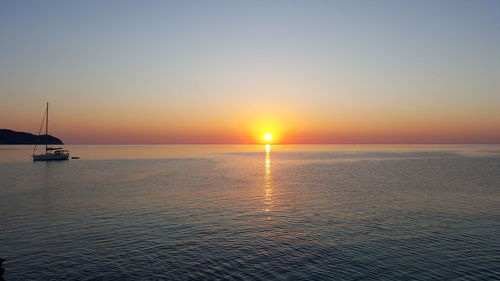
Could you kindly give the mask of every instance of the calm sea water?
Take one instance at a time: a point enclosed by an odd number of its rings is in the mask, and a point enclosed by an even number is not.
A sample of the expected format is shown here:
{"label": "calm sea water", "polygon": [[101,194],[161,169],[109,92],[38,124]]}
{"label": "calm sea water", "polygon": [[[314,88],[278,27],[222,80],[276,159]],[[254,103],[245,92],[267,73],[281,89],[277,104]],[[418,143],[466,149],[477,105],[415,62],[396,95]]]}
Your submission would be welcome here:
{"label": "calm sea water", "polygon": [[0,257],[6,258],[4,278],[9,281],[18,280],[500,280],[500,146],[272,146],[267,153],[264,146],[66,146],[81,159],[62,162],[30,162],[31,146],[0,146]]}

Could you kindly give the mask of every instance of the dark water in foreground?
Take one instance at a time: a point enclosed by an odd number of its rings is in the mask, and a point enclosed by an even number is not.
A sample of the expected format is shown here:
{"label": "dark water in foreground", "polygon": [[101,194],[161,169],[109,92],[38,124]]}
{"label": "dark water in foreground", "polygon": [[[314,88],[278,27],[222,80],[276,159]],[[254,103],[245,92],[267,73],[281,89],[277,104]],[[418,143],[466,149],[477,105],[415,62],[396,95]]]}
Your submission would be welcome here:
{"label": "dark water in foreground", "polygon": [[34,163],[29,161],[30,147],[0,147],[0,257],[7,258],[5,277],[7,281],[20,280],[500,280],[500,146],[379,146],[314,146],[272,147],[269,153],[261,146],[196,146],[96,147],[74,146],[69,148],[83,159],[64,162]]}

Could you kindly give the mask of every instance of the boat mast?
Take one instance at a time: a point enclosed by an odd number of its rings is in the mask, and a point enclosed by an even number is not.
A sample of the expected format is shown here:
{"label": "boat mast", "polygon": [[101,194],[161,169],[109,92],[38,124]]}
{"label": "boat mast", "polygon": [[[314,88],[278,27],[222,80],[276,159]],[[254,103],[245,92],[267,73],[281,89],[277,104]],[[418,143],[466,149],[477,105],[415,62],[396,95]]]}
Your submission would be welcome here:
{"label": "boat mast", "polygon": [[46,153],[47,155],[48,147],[48,127],[49,111],[49,104],[47,101],[46,112]]}

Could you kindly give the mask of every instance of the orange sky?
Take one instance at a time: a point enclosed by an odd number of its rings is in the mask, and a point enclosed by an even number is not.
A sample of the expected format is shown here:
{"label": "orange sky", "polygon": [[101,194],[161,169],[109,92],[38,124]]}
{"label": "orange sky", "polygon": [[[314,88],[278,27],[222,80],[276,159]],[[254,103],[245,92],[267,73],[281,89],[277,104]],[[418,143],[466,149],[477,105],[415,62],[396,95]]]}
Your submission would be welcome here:
{"label": "orange sky", "polygon": [[[52,133],[70,144],[151,144],[174,143],[263,143],[262,137],[265,132],[273,133],[273,143],[500,143],[500,119],[493,113],[480,114],[463,112],[456,115],[431,113],[424,115],[406,113],[378,115],[356,112],[332,113],[327,116],[308,114],[294,109],[287,113],[282,107],[275,110],[268,108],[264,110],[275,113],[252,111],[209,112],[183,111],[173,114],[169,111],[136,108],[135,110],[117,109],[107,111],[97,107],[87,114],[83,109],[72,111],[72,108],[61,109],[51,104],[50,128]],[[15,130],[36,132],[41,120],[43,107],[36,111],[1,125]]]}

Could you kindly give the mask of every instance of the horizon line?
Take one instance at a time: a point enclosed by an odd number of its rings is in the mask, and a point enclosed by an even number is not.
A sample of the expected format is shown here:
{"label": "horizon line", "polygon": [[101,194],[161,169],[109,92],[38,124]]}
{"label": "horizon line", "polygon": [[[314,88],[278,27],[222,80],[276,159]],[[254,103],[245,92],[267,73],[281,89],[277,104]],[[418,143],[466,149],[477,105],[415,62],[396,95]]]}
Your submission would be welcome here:
{"label": "horizon line", "polygon": [[[500,145],[500,143],[445,143],[437,142],[433,143],[429,142],[430,143],[65,143],[61,145],[125,145],[187,145],[268,145],[266,144],[273,145]],[[13,144],[16,145],[34,145],[32,144]],[[1,144],[4,145],[9,145],[7,144]]]}

